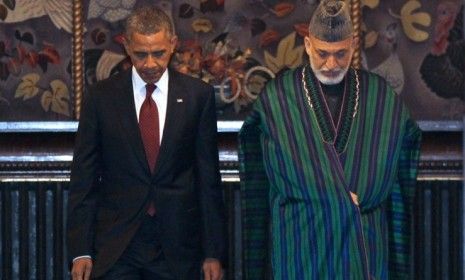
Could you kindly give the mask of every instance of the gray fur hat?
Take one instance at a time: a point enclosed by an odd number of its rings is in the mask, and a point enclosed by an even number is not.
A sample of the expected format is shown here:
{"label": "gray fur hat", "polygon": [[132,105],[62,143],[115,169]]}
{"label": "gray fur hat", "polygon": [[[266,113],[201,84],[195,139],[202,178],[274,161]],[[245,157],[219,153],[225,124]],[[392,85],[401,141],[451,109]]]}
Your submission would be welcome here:
{"label": "gray fur hat", "polygon": [[349,11],[347,4],[343,1],[337,0],[322,0],[314,12],[309,25],[309,33],[320,40],[328,42],[336,42],[344,40],[353,35],[353,29]]}

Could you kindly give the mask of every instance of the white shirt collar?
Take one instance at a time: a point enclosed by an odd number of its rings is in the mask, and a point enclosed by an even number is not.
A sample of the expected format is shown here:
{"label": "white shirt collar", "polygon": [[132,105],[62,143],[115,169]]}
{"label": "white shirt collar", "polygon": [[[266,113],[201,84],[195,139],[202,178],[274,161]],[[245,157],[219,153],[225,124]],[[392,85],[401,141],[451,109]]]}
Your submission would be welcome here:
{"label": "white shirt collar", "polygon": [[[139,95],[145,99],[145,89],[146,83],[140,76],[136,70],[134,66],[132,68],[132,77],[133,87],[135,90],[134,94],[135,94]],[[161,93],[159,94],[167,95],[168,93],[168,84],[169,76],[167,68],[162,75],[159,80],[156,84],[157,88],[156,92]]]}
{"label": "white shirt collar", "polygon": [[[151,97],[157,105],[159,117],[160,141],[162,140],[167,108],[168,98],[168,83],[169,77],[168,72],[166,69],[156,84],[157,88],[151,96]],[[142,79],[137,72],[133,66],[132,71],[133,94],[134,100],[135,110],[139,121],[139,116],[141,107],[146,97],[146,91],[145,87],[146,83]]]}

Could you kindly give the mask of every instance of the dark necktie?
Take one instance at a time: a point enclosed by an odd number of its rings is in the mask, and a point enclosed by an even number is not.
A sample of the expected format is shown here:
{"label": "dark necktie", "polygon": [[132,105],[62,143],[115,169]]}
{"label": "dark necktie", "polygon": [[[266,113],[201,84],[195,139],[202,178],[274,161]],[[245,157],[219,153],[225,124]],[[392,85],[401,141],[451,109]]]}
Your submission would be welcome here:
{"label": "dark necktie", "polygon": [[[159,150],[159,124],[158,109],[154,101],[151,96],[156,87],[154,84],[146,84],[146,97],[141,107],[139,117],[139,126],[149,167],[152,174],[153,174],[155,165],[157,158]],[[151,201],[147,212],[150,216],[154,216],[156,211],[153,201]]]}
{"label": "dark necktie", "polygon": [[146,97],[141,107],[139,117],[139,126],[149,167],[151,172],[153,173],[159,150],[159,121],[158,110],[156,104],[151,96],[156,87],[154,84],[146,84]]}

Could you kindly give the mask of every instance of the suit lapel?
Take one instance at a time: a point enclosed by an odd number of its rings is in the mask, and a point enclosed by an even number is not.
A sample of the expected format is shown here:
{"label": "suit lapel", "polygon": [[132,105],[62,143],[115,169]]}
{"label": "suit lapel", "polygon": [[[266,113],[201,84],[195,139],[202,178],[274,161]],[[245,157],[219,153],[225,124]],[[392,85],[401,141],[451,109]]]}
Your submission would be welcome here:
{"label": "suit lapel", "polygon": [[136,114],[132,81],[131,71],[127,71],[123,73],[121,87],[115,88],[115,95],[120,96],[113,99],[116,104],[118,114],[122,128],[123,133],[127,134],[128,143],[134,150],[136,157],[147,172],[150,173],[140,132]]}
{"label": "suit lapel", "polygon": [[175,146],[174,140],[176,136],[181,128],[180,121],[182,121],[185,110],[184,107],[187,102],[186,98],[186,90],[180,81],[179,77],[175,71],[169,71],[168,94],[168,98],[165,123],[163,133],[162,140],[156,165],[155,166],[154,177],[160,172],[167,161],[169,161],[172,151]]}

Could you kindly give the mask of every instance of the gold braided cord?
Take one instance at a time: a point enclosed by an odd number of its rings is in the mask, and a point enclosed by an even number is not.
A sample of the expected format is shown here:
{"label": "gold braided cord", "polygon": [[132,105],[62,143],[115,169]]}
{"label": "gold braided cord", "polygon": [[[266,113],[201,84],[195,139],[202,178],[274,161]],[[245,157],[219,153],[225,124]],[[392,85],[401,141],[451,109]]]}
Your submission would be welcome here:
{"label": "gold braided cord", "polygon": [[72,10],[73,16],[73,26],[72,49],[72,76],[74,97],[74,113],[75,119],[79,120],[80,114],[82,97],[83,93],[84,81],[84,74],[83,51],[84,46],[83,41],[83,31],[84,27],[83,22],[83,12],[82,0],[73,0],[73,6]]}
{"label": "gold braided cord", "polygon": [[362,9],[361,0],[351,0],[350,11],[351,9],[351,17],[353,25],[355,37],[357,41],[358,42],[353,55],[352,62],[352,67],[356,69],[360,69],[361,67],[361,52],[362,38],[361,33],[362,13]]}
{"label": "gold braided cord", "polygon": [[[311,97],[308,89],[309,85],[307,84],[306,67],[311,67],[307,65],[307,66],[303,67],[301,74],[301,79],[307,103],[311,109],[315,118],[315,119],[319,119],[315,111],[314,102]],[[357,69],[348,69],[354,72],[355,82],[355,98],[354,111],[352,116],[354,120],[358,112],[359,103],[360,89],[360,78]],[[329,144],[334,145],[336,138],[333,139],[333,141],[326,141],[323,135],[323,131],[318,121],[316,121],[319,129],[321,138],[323,142]],[[352,130],[353,122],[352,120],[350,130]],[[346,146],[343,151],[347,148],[347,144]],[[349,75],[346,76],[349,77]]]}
{"label": "gold braided cord", "polygon": [[360,90],[360,83],[358,71],[355,68],[354,70],[356,86],[356,94],[355,105],[355,109],[353,113],[353,118],[355,119],[356,116],[358,111]]}

